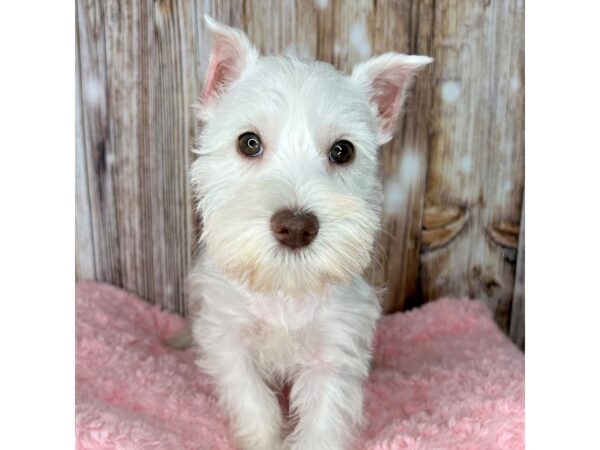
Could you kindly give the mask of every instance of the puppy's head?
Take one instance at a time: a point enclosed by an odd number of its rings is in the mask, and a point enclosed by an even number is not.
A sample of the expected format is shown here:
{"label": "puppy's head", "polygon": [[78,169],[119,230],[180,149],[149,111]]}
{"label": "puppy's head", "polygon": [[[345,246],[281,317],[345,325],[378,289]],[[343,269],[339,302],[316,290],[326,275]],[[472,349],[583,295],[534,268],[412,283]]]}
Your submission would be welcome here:
{"label": "puppy's head", "polygon": [[291,294],[321,290],[329,284],[343,282],[362,272],[369,263],[375,236],[380,224],[381,186],[378,177],[378,147],[391,139],[407,88],[418,70],[432,60],[427,57],[388,53],[357,65],[349,77],[325,63],[288,57],[261,57],[243,33],[206,18],[213,45],[199,111],[200,118],[204,125],[196,152],[200,155],[191,168],[191,179],[199,200],[198,207],[203,220],[202,241],[209,255],[226,275],[256,291],[280,291]]}

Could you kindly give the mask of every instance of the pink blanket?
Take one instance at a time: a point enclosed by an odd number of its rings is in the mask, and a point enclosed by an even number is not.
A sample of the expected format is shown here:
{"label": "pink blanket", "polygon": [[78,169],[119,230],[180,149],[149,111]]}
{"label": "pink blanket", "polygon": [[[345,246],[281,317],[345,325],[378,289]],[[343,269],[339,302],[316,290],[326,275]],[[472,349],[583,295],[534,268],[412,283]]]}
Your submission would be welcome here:
{"label": "pink blanket", "polygon": [[[483,304],[465,299],[441,299],[419,309],[384,317],[379,324],[373,369],[365,390],[366,426],[358,440],[356,449],[524,449],[524,356],[497,328]],[[233,449],[225,417],[217,407],[211,383],[194,364],[194,350],[180,351],[169,349],[160,340],[183,325],[183,319],[151,306],[132,294],[106,284],[94,283],[79,283],[76,288],[76,436],[78,449]]]}

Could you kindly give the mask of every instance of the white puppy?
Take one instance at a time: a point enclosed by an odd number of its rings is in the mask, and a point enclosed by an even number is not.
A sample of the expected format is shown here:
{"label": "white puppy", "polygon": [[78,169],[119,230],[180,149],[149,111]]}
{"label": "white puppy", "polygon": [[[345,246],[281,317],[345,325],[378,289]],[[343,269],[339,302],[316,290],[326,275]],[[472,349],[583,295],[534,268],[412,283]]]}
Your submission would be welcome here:
{"label": "white puppy", "polygon": [[[194,339],[200,347],[200,367],[213,377],[223,409],[228,413],[239,446],[244,449],[341,449],[349,447],[362,415],[362,384],[368,375],[373,333],[381,311],[375,291],[361,275],[370,262],[375,236],[380,227],[381,185],[378,175],[378,146],[390,140],[407,90],[416,72],[432,60],[427,57],[387,53],[356,66],[349,77],[326,63],[289,57],[261,56],[242,32],[205,18],[214,42],[198,115],[203,126],[190,176],[198,199],[198,211],[202,219],[202,253],[189,277],[190,295],[202,301],[192,326]],[[274,390],[290,383],[291,432],[285,437],[282,412]]]}

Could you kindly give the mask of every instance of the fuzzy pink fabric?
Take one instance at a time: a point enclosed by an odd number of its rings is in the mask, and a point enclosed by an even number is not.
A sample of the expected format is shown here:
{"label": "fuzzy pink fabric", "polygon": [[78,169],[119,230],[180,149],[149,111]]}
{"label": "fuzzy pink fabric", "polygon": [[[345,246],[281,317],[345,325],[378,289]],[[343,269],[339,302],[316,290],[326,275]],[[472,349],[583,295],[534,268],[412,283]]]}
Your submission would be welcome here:
{"label": "fuzzy pink fabric", "polygon": [[[357,449],[453,449],[524,449],[524,356],[497,328],[485,306],[479,302],[465,299],[442,299],[411,311],[387,316],[379,323],[373,369],[365,390],[366,426],[357,443]],[[234,448],[225,417],[219,409],[209,379],[194,365],[194,350],[180,351],[166,348],[160,340],[183,326],[183,320],[178,316],[161,311],[128,292],[101,283],[79,283],[76,288],[76,436],[78,449],[199,449],[213,450]]]}

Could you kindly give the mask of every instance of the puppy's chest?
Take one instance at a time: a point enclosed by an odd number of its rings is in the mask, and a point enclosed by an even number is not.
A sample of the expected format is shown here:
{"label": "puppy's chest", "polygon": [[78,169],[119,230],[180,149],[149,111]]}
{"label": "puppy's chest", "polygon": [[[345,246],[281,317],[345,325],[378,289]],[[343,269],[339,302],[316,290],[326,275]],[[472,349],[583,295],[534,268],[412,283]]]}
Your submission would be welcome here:
{"label": "puppy's chest", "polygon": [[281,317],[275,320],[271,317],[255,317],[244,326],[243,333],[247,345],[259,368],[269,374],[285,376],[297,366],[305,363],[318,356],[319,329],[317,318],[305,318],[301,320],[297,317]]}

